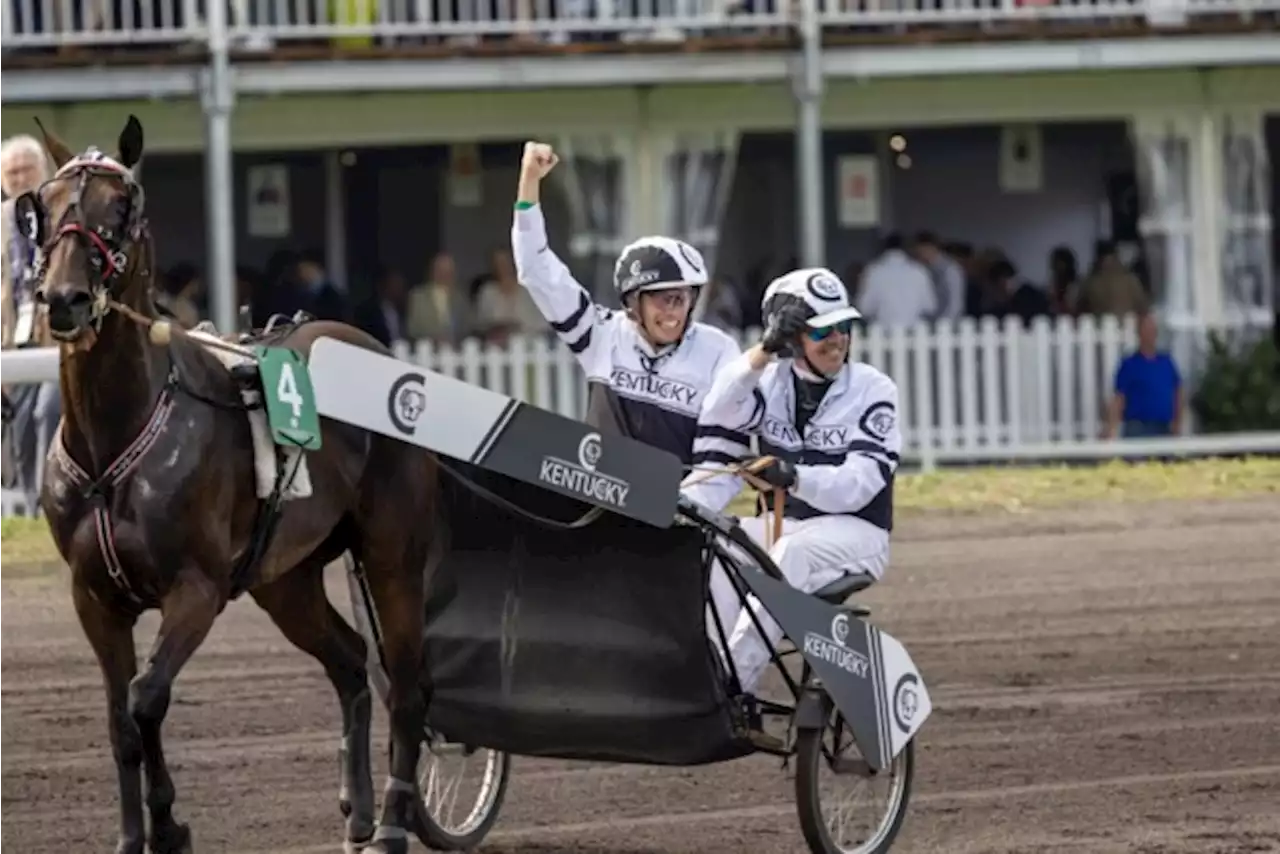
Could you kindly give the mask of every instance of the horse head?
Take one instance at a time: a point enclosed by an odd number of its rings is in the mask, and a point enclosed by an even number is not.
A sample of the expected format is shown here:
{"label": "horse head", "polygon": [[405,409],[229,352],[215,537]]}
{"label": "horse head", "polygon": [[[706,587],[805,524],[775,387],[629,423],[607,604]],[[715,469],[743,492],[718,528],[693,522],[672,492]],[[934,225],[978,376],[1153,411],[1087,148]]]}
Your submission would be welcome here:
{"label": "horse head", "polygon": [[131,114],[119,136],[117,156],[111,157],[92,147],[77,155],[37,120],[45,146],[57,167],[54,175],[37,189],[15,199],[15,216],[25,238],[37,249],[35,275],[37,301],[47,306],[50,332],[59,342],[76,342],[92,329],[91,347],[114,301],[150,312],[151,246],[144,210],[144,194],[132,171],[143,155],[143,129],[137,118]]}

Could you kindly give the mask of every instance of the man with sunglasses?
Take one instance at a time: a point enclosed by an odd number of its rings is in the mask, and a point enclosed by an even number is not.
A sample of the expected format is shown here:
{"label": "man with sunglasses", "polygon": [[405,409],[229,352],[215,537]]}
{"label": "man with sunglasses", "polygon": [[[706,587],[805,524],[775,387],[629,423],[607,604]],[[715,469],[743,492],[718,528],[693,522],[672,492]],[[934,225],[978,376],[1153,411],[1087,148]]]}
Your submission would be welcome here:
{"label": "man with sunglasses", "polygon": [[[692,309],[709,276],[702,255],[686,242],[662,236],[643,237],[624,248],[616,261],[613,282],[623,309],[619,311],[597,305],[550,248],[540,201],[540,183],[559,161],[550,145],[528,142],[524,149],[512,233],[513,253],[520,283],[582,366],[589,384],[587,422],[604,431],[618,432],[675,454],[686,465],[703,463],[709,454],[725,450],[725,442],[695,436],[704,397],[718,371],[742,352],[737,342],[723,331],[691,319]],[[729,443],[728,449],[736,455],[747,454],[748,444]]]}
{"label": "man with sunglasses", "polygon": [[[793,271],[772,282],[764,292],[762,314],[766,330],[760,343],[747,350],[718,375],[700,416],[699,431],[738,437],[757,436],[760,453],[774,461],[756,475],[784,495],[782,532],[769,553],[790,584],[804,592],[813,592],[848,574],[862,574],[877,582],[887,569],[892,518],[893,483],[902,443],[898,422],[898,389],[892,379],[870,365],[849,361],[850,332],[859,312],[851,306],[845,284],[827,269],[812,268]],[[729,652],[746,693],[751,694],[770,659],[767,648],[722,572],[712,575],[712,594],[729,638]],[[713,509],[722,510],[745,485],[738,476],[725,474],[684,486],[684,496]],[[763,546],[773,512],[740,519],[745,532]],[[766,612],[756,612],[774,645],[782,631]],[[756,732],[755,737],[771,742],[777,740]],[[770,491],[770,511],[777,494]]]}

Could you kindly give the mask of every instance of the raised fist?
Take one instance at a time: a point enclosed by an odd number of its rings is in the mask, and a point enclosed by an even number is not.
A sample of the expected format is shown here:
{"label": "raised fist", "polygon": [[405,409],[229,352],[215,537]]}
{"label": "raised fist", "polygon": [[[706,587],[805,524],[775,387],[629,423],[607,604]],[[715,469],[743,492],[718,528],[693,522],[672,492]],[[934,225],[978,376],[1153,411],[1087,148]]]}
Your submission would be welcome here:
{"label": "raised fist", "polygon": [[531,141],[525,143],[521,167],[523,172],[527,175],[531,175],[540,179],[545,177],[558,163],[558,157],[550,145]]}

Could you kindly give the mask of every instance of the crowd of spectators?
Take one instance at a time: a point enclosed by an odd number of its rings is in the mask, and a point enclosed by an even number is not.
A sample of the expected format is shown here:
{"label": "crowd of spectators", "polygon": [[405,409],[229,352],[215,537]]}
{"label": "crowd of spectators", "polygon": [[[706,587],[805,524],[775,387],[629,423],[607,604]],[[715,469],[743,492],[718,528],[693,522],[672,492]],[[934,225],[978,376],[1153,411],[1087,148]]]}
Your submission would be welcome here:
{"label": "crowd of spectators", "polygon": [[[431,257],[415,283],[397,268],[383,267],[375,272],[368,296],[353,297],[326,268],[323,255],[315,251],[295,252],[287,249],[276,253],[262,270],[244,266],[237,268],[237,306],[247,306],[251,327],[261,328],[274,313],[290,317],[300,310],[318,318],[352,323],[389,346],[398,341],[429,341],[453,347],[470,338],[501,346],[512,335],[552,334],[526,289],[519,284],[509,249],[499,248],[492,252],[488,271],[464,283],[457,278],[455,261],[447,251]],[[162,307],[189,326],[208,316],[207,294],[193,266],[181,263],[166,273],[157,298]]]}
{"label": "crowd of spectators", "polygon": [[[1089,271],[1082,273],[1074,250],[1062,245],[1051,250],[1040,282],[1023,275],[1003,251],[995,247],[977,251],[969,244],[945,241],[928,231],[919,233],[909,243],[899,234],[888,234],[874,258],[850,266],[843,274],[867,323],[890,327],[966,317],[1018,317],[1025,325],[1037,316],[1142,315],[1152,308],[1151,294],[1140,267],[1131,268],[1122,261],[1117,244],[1106,240],[1097,241]],[[769,279],[784,268],[761,264],[741,284],[729,278],[716,281],[706,320],[725,329],[759,325],[759,300]],[[786,270],[796,267],[796,259],[789,259]]]}

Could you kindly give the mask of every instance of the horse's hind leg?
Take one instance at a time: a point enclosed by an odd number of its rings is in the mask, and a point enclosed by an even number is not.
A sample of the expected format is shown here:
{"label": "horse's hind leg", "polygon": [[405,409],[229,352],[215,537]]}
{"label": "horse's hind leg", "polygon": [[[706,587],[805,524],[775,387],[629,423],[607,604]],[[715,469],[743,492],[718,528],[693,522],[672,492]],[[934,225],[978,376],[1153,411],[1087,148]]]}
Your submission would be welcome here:
{"label": "horse's hind leg", "polygon": [[[388,778],[372,850],[384,854],[403,854],[408,850],[410,834],[425,836],[425,811],[417,779],[420,752],[425,732],[427,698],[422,685],[422,661],[425,579],[433,530],[430,497],[434,491],[434,473],[409,458],[394,456],[373,458],[377,469],[387,473],[370,477],[356,517],[360,530],[359,559],[367,578],[381,629],[384,660],[390,685],[388,701],[391,730],[391,752]],[[382,450],[392,449],[388,442]]]}
{"label": "horse's hind leg", "polygon": [[422,833],[421,814],[423,807],[417,779],[420,751],[425,731],[426,701],[421,684],[421,652],[424,622],[422,569],[425,563],[425,554],[415,561],[404,554],[382,554],[366,549],[361,562],[367,575],[381,627],[387,673],[390,683],[388,700],[391,729],[391,752],[388,776],[373,850],[382,854],[404,854],[408,849],[410,833]]}
{"label": "horse's hind leg", "polygon": [[129,711],[141,735],[143,761],[148,783],[147,802],[151,818],[149,847],[152,854],[176,854],[190,849],[190,833],[188,827],[175,821],[172,814],[175,790],[163,755],[161,729],[169,706],[173,681],[207,636],[221,608],[221,593],[210,579],[193,566],[182,570],[161,603],[162,621],[148,658],[145,670],[131,682],[129,690]]}
{"label": "horse's hind leg", "polygon": [[324,560],[314,556],[272,583],[254,589],[250,593],[290,642],[320,662],[338,694],[343,720],[341,756],[342,789],[340,795],[341,808],[347,820],[346,837],[349,843],[361,844],[369,841],[374,831],[374,803],[370,750],[372,705],[367,679],[365,641],[329,603],[323,585]]}

